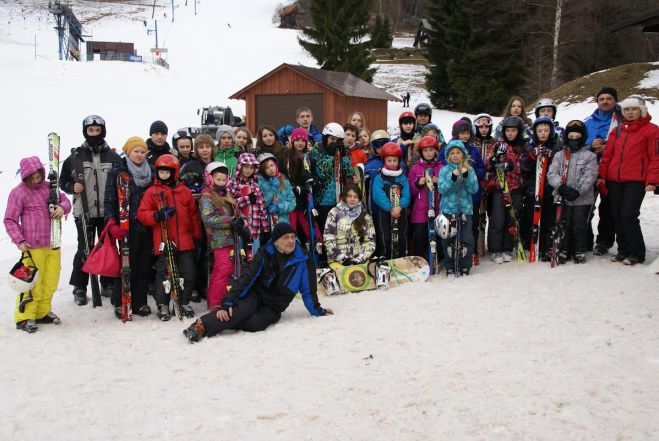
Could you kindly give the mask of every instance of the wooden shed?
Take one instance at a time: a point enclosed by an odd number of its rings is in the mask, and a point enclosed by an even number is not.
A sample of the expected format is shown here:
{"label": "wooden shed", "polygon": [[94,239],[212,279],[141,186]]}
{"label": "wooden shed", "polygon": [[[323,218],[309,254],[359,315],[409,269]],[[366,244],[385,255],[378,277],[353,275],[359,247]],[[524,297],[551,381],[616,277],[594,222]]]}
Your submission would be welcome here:
{"label": "wooden shed", "polygon": [[387,129],[387,101],[401,101],[399,98],[360,79],[352,74],[325,70],[284,63],[232,95],[230,99],[246,100],[246,125],[253,134],[259,126],[269,124],[278,128],[286,124],[295,123],[295,110],[300,106],[305,105],[311,108],[314,116],[314,124],[321,129],[328,122],[346,123],[347,119],[352,112],[357,111],[364,113],[367,125],[371,129]]}

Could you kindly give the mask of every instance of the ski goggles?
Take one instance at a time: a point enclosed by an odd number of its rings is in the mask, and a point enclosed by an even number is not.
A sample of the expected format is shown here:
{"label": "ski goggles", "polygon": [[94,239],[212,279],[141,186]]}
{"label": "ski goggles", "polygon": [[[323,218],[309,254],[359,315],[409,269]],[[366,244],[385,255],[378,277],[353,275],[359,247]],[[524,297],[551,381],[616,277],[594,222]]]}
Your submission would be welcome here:
{"label": "ski goggles", "polygon": [[566,128],[571,127],[585,127],[585,124],[580,120],[573,120],[569,122],[568,122],[566,126]]}
{"label": "ski goggles", "polygon": [[482,127],[488,127],[492,126],[492,121],[488,118],[479,118],[479,119],[475,121],[474,125],[479,128]]}
{"label": "ski goggles", "polygon": [[96,125],[99,126],[105,126],[105,120],[101,117],[97,115],[88,115],[83,121],[83,125],[86,126]]}

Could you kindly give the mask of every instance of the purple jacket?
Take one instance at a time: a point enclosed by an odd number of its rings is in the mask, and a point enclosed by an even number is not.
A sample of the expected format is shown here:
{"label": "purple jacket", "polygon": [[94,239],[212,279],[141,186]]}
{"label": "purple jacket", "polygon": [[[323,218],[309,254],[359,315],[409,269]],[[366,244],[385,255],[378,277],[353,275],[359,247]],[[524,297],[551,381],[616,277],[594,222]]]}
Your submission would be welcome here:
{"label": "purple jacket", "polygon": [[[48,205],[48,199],[50,190],[49,183],[45,180],[33,187],[26,185],[25,178],[37,171],[41,171],[45,177],[45,170],[37,156],[21,159],[20,166],[21,178],[23,182],[13,189],[9,196],[4,220],[5,228],[13,243],[17,245],[24,241],[32,248],[50,247],[50,215]],[[71,205],[64,192],[60,192],[60,204],[67,215],[71,210]]]}
{"label": "purple jacket", "polygon": [[[440,170],[444,165],[438,161],[428,163],[420,159],[410,169],[408,177],[410,185],[412,200],[411,223],[414,224],[426,223],[428,220],[428,190],[425,185],[421,188],[417,187],[416,183],[424,174],[426,169],[432,168],[434,177],[438,177]],[[439,193],[435,183],[435,195],[434,208],[436,215],[439,214]]]}

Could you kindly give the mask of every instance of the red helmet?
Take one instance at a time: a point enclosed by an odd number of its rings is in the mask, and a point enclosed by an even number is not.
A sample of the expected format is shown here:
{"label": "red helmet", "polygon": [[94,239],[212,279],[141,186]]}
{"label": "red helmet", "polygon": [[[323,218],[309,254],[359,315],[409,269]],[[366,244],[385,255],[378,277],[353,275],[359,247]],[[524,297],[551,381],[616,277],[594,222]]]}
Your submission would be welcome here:
{"label": "red helmet", "polygon": [[419,152],[426,148],[433,148],[437,150],[438,150],[439,146],[439,142],[438,141],[435,137],[429,136],[423,136],[417,143],[417,148]]}
{"label": "red helmet", "polygon": [[170,154],[164,154],[157,158],[155,165],[156,170],[159,168],[168,168],[174,170],[174,179],[176,182],[179,178],[179,169],[180,167],[178,159],[174,155]]}
{"label": "red helmet", "polygon": [[410,111],[405,111],[401,113],[399,117],[399,124],[404,119],[413,119],[416,123],[416,117],[414,113]]}
{"label": "red helmet", "polygon": [[389,142],[383,145],[380,151],[380,155],[382,159],[389,156],[394,156],[399,158],[403,155],[401,149],[395,142]]}

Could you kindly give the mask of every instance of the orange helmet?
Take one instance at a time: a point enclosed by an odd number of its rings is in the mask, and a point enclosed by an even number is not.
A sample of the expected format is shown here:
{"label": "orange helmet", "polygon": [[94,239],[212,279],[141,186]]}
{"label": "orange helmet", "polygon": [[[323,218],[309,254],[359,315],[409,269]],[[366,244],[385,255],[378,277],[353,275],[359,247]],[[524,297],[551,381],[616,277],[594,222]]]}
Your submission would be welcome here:
{"label": "orange helmet", "polygon": [[380,151],[380,155],[382,159],[389,156],[394,156],[399,158],[403,155],[401,149],[395,142],[389,142],[383,145]]}
{"label": "orange helmet", "polygon": [[430,136],[423,136],[417,143],[417,148],[419,152],[426,148],[433,148],[437,150],[439,149],[439,144],[438,140],[434,137]]}
{"label": "orange helmet", "polygon": [[174,155],[170,154],[164,154],[157,158],[155,165],[156,171],[159,168],[165,168],[173,170],[174,181],[178,181],[179,177],[179,171],[180,167],[178,159]]}

